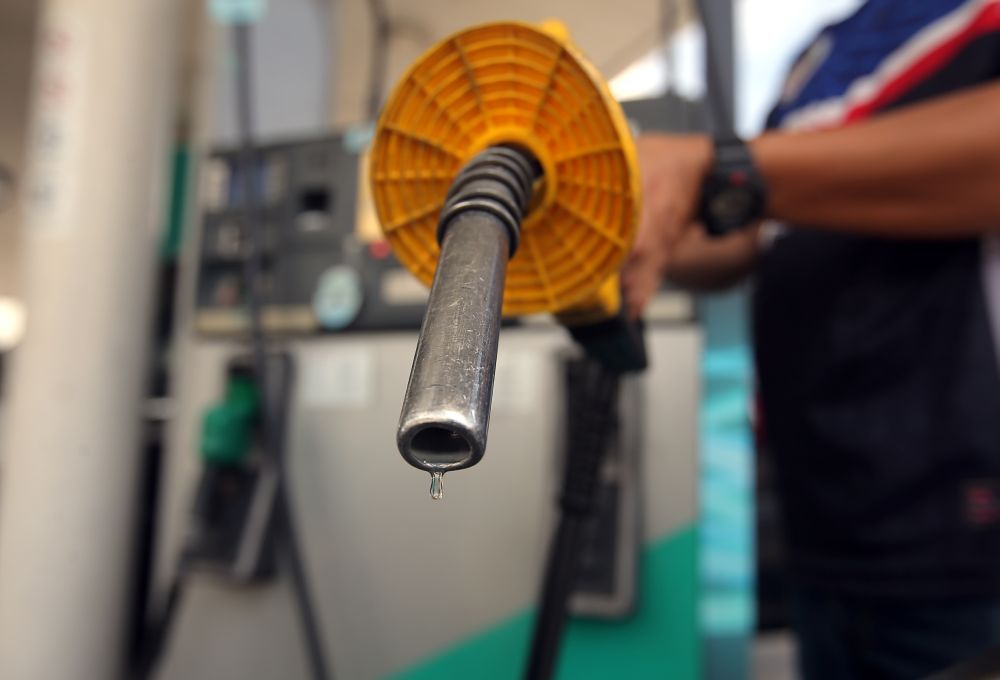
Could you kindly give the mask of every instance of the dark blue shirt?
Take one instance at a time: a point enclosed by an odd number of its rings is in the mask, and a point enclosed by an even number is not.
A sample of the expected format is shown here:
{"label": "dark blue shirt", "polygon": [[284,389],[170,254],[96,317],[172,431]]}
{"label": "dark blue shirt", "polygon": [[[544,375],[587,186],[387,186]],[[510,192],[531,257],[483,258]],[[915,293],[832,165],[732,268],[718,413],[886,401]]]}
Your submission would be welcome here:
{"label": "dark blue shirt", "polygon": [[[794,573],[806,583],[840,592],[882,596],[975,597],[1000,594],[1000,366],[995,339],[997,297],[987,284],[1000,268],[1000,257],[987,239],[905,240],[854,236],[788,227],[777,236],[761,257],[754,299],[755,351],[769,448],[775,456]],[[818,129],[855,124],[883,113],[981,84],[1000,76],[1000,0],[870,0],[851,17],[822,31],[792,68],[782,97],[768,120],[771,128]]]}

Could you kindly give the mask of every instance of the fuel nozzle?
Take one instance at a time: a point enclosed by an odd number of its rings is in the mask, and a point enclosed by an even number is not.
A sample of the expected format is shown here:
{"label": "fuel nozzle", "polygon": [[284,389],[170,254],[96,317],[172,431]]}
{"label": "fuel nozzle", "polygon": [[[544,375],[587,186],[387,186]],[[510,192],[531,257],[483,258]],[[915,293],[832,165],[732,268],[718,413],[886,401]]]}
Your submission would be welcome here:
{"label": "fuel nozzle", "polygon": [[619,345],[605,340],[610,321],[620,317],[621,304],[617,273],[633,242],[638,214],[638,168],[628,123],[616,101],[561,26],[504,22],[473,27],[449,37],[419,58],[388,99],[376,127],[370,162],[372,194],[382,228],[401,264],[432,289],[399,421],[397,443],[406,462],[432,474],[432,497],[442,497],[444,473],[476,465],[485,453],[501,317],[553,312],[584,346],[611,348],[603,353],[620,362]]}

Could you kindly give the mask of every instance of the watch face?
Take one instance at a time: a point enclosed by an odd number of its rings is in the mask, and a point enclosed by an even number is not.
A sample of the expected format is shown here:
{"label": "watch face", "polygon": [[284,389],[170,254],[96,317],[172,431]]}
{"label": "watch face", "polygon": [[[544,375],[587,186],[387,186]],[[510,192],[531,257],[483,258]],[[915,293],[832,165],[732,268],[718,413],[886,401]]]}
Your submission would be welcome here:
{"label": "watch face", "polygon": [[715,165],[704,183],[699,208],[699,217],[702,221],[708,234],[719,236],[744,228],[763,215],[766,202],[766,186],[754,164],[748,148],[738,140],[722,140],[716,142],[716,154]]}
{"label": "watch face", "polygon": [[711,199],[709,206],[712,216],[719,222],[740,226],[749,220],[754,203],[753,192],[746,187],[734,187],[730,186],[723,189]]}

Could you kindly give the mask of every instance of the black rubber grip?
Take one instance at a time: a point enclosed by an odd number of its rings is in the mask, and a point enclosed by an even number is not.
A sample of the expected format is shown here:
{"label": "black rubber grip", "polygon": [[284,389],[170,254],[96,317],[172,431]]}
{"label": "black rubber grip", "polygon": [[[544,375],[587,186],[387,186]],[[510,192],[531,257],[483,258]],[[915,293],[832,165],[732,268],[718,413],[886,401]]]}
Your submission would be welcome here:
{"label": "black rubber grip", "polygon": [[540,173],[540,165],[530,153],[518,147],[504,146],[494,146],[479,154],[466,164],[453,181],[440,217],[437,232],[438,243],[443,243],[444,236],[456,217],[468,211],[477,211],[489,213],[498,219],[508,231],[511,258],[515,253],[519,244],[521,224],[532,196],[535,179]]}

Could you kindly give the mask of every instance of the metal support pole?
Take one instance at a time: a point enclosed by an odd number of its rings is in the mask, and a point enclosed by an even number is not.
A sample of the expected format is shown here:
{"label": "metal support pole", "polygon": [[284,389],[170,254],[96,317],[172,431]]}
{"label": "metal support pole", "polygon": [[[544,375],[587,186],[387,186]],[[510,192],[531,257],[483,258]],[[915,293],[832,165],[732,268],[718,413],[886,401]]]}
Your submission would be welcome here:
{"label": "metal support pole", "polygon": [[708,107],[711,129],[714,134],[721,137],[734,136],[736,127],[735,116],[735,77],[734,16],[732,0],[698,0],[698,10],[701,15],[705,38],[706,82]]}
{"label": "metal support pole", "polygon": [[178,3],[172,0],[46,0],[38,46],[23,241],[24,300],[29,313],[27,335],[14,356],[7,393],[9,411],[0,446],[0,678],[54,680],[121,677],[124,668],[133,522],[140,468],[139,445],[157,243],[164,213],[161,200],[168,166],[167,147],[172,126],[173,60]]}

